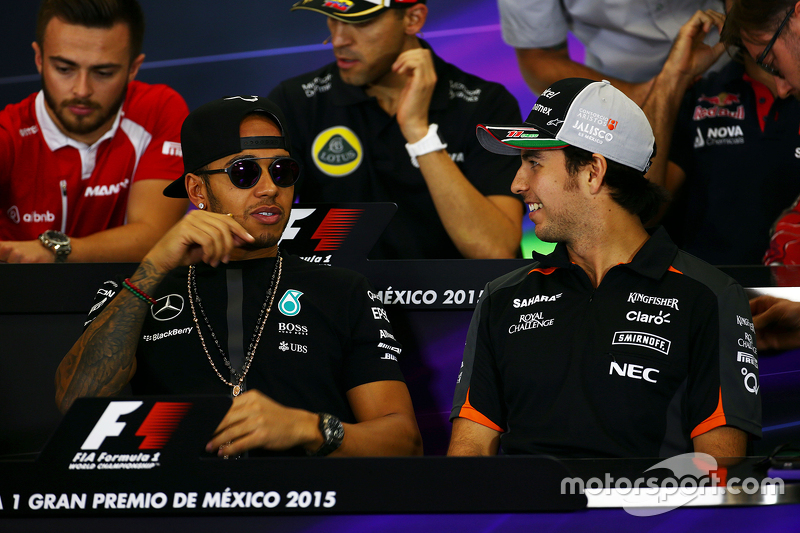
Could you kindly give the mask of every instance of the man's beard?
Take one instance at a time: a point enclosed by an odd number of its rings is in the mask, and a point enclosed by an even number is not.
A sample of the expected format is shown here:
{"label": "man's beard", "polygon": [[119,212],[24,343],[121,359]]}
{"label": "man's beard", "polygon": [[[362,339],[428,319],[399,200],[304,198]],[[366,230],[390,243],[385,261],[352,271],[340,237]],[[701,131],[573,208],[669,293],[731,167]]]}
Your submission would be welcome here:
{"label": "man's beard", "polygon": [[[239,246],[241,249],[250,251],[274,247],[278,244],[285,228],[288,218],[289,217],[285,217],[284,226],[281,231],[277,236],[271,235],[252,235],[256,240],[252,243],[246,242]],[[208,182],[206,182],[206,190],[208,198],[210,212],[221,214],[227,214],[222,208],[221,204],[216,196],[213,192]]]}
{"label": "man's beard", "polygon": [[[59,124],[66,132],[77,135],[84,135],[92,133],[101,127],[112,117],[116,115],[125,100],[128,84],[126,83],[117,100],[104,111],[100,104],[90,99],[82,99],[78,98],[62,101],[61,104],[57,104],[48,89],[43,75],[42,78],[42,85],[44,97],[48,106],[58,118]],[[72,115],[67,108],[73,105],[78,105],[92,108],[100,111],[97,115],[85,117]]]}

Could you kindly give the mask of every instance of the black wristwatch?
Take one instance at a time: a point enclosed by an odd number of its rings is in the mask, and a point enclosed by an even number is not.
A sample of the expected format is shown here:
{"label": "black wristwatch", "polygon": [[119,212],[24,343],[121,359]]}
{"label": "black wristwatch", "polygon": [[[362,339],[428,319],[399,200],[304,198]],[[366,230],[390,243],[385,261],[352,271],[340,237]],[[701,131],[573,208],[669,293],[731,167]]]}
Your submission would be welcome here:
{"label": "black wristwatch", "polygon": [[56,263],[61,263],[66,262],[68,256],[72,250],[69,236],[59,231],[53,230],[48,230],[39,235],[40,242],[54,254]]}
{"label": "black wristwatch", "polygon": [[335,416],[325,413],[318,413],[319,417],[319,428],[324,440],[322,446],[314,452],[309,452],[309,456],[326,456],[339,448],[342,443],[344,435],[344,428],[342,422]]}

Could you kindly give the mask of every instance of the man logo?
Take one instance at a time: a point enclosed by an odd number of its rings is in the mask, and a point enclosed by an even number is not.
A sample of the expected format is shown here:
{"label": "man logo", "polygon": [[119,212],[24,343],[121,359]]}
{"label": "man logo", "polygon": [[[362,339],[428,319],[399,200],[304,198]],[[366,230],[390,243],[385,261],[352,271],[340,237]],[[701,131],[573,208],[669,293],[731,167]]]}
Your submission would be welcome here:
{"label": "man logo", "polygon": [[153,318],[159,321],[167,321],[176,318],[182,311],[184,307],[184,301],[183,297],[177,294],[171,294],[157,300],[155,304],[151,308],[151,314]]}
{"label": "man logo", "polygon": [[299,299],[303,294],[300,290],[288,289],[280,301],[278,308],[283,315],[288,316],[296,316],[301,310]]}

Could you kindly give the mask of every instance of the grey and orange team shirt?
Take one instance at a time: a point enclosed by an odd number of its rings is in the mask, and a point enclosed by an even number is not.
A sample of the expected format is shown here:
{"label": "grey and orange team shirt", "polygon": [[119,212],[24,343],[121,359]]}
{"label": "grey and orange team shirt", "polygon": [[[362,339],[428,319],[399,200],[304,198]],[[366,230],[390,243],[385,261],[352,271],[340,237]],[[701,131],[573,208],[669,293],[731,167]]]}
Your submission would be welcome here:
{"label": "grey and orange team shirt", "polygon": [[692,438],[722,425],[733,426],[759,438],[761,434],[761,407],[755,337],[748,301],[742,287],[727,275],[677,248],[659,227],[630,263],[614,266],[596,289],[581,268],[571,263],[562,243],[548,256],[533,255],[537,262],[488,283],[472,318],[456,388],[451,418],[463,417],[501,432],[501,447],[504,453],[543,453],[569,457],[637,457],[668,456],[692,451]]}

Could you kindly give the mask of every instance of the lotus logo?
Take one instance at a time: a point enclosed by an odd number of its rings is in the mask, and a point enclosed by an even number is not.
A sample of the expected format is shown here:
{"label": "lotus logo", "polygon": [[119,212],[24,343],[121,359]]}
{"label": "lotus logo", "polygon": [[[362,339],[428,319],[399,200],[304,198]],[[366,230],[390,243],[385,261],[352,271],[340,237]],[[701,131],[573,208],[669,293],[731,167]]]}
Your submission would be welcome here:
{"label": "lotus logo", "polygon": [[182,312],[184,305],[184,300],[182,296],[177,294],[171,294],[158,299],[156,302],[151,308],[151,313],[154,319],[161,321],[167,321],[175,318]]}

